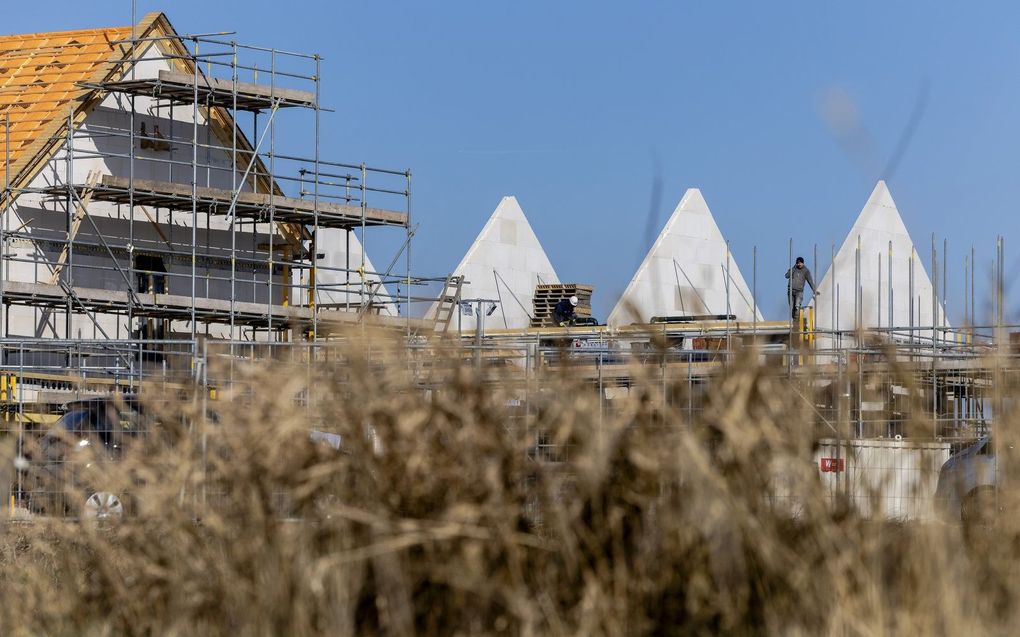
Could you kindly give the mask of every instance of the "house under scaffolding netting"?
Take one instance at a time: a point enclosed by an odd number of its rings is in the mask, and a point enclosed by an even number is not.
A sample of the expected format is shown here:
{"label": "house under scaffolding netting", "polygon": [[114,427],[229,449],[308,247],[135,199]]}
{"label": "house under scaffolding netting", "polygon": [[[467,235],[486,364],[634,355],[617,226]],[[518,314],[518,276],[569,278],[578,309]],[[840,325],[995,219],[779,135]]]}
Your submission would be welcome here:
{"label": "house under scaffolding netting", "polygon": [[[409,281],[410,172],[329,161],[320,155],[321,58],[240,44],[211,37],[178,35],[164,14],[153,13],[134,26],[1,37],[0,42],[0,153],[4,186],[0,228],[1,336],[11,338],[194,340],[199,337],[265,342],[304,340],[326,336],[336,327],[361,321],[410,329],[410,293],[398,299],[388,288]],[[386,226],[407,235],[388,272],[375,272],[363,249],[367,229]],[[309,149],[305,156],[287,153],[294,146]]]}

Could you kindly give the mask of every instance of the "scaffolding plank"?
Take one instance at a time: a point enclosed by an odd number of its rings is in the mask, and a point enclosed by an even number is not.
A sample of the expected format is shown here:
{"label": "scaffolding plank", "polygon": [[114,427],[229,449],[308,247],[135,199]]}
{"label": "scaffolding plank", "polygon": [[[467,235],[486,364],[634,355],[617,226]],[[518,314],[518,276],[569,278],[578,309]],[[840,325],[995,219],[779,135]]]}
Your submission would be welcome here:
{"label": "scaffolding plank", "polygon": [[[93,199],[115,203],[140,205],[182,211],[192,211],[192,187],[187,184],[137,179],[107,175],[103,175],[93,192]],[[269,209],[273,206],[273,219],[278,222],[312,225],[316,215],[316,204],[311,200],[259,193],[242,192],[236,197],[235,214],[239,217],[269,222]],[[349,229],[362,225],[362,210],[359,206],[319,200],[317,209],[319,227]],[[234,193],[226,189],[200,187],[195,190],[200,212],[228,214]],[[368,207],[363,210],[365,226],[407,226],[407,213]],[[54,194],[64,194],[66,187],[57,186],[52,189]],[[80,190],[88,186],[74,186]]]}
{"label": "scaffolding plank", "polygon": [[282,107],[305,107],[314,108],[316,104],[314,92],[245,82],[239,82],[200,75],[197,80],[193,74],[161,70],[157,77],[111,82],[96,86],[105,90],[158,97],[184,103],[194,103],[196,94],[201,105],[234,108],[236,85],[236,107],[241,110],[269,110],[275,103]]}
{"label": "scaffolding plank", "polygon": [[[231,300],[196,297],[194,301],[196,320],[201,323],[228,324],[233,313],[235,325],[265,326],[271,316],[273,324],[283,327],[306,326],[312,322],[312,310],[305,306],[269,305],[265,303],[234,301],[231,309]],[[59,309],[65,308],[67,296],[60,286],[43,283],[4,281],[2,285],[4,303]],[[139,302],[131,305],[134,316],[176,320],[191,320],[192,297],[183,295],[144,293],[134,293]],[[125,313],[129,305],[129,294],[125,291],[75,287],[73,291],[79,303],[90,311],[113,313]],[[385,327],[406,327],[407,319],[403,317],[390,317],[373,315],[361,316],[356,312],[334,311],[319,311],[318,318],[319,324],[348,325],[356,324],[363,320]],[[413,327],[420,327],[421,321],[412,321]]]}

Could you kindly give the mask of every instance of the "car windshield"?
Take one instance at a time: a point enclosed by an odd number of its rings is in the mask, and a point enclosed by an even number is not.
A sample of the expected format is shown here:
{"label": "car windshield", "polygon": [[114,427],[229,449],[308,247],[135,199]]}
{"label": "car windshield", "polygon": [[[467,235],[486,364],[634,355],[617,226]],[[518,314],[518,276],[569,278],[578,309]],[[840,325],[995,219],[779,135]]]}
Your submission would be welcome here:
{"label": "car windshield", "polygon": [[57,421],[56,425],[65,431],[78,433],[88,429],[89,412],[85,410],[74,410],[66,413]]}
{"label": "car windshield", "polygon": [[120,406],[108,401],[90,401],[68,404],[66,413],[57,422],[57,428],[79,436],[97,435],[104,444],[117,446],[121,443],[123,436],[134,436],[141,432],[140,414],[130,405]]}

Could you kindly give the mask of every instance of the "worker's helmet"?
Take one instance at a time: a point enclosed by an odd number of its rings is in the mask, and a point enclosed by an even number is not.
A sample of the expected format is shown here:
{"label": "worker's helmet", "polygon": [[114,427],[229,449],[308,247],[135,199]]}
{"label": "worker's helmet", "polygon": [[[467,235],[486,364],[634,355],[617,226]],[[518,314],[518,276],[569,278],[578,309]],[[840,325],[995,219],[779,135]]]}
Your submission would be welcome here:
{"label": "worker's helmet", "polygon": [[579,302],[579,300],[577,296],[571,296],[569,299],[571,305],[573,306],[577,306]]}

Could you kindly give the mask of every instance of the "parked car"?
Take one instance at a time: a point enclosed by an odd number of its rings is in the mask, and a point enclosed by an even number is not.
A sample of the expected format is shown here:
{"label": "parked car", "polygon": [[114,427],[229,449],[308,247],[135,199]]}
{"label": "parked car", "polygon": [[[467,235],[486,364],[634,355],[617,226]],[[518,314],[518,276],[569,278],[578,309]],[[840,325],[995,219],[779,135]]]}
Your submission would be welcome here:
{"label": "parked car", "polygon": [[86,471],[94,461],[115,461],[121,457],[126,444],[145,430],[142,411],[136,397],[128,395],[98,397],[66,403],[62,416],[38,440],[37,452],[30,460],[28,483],[30,506],[33,511],[50,515],[66,515],[73,512],[76,507],[66,497],[68,493],[80,493],[82,500],[82,512],[85,517],[104,518],[121,515],[125,509],[122,497],[89,483]]}
{"label": "parked car", "polygon": [[962,522],[966,525],[985,525],[991,521],[996,511],[996,461],[992,437],[984,437],[949,458],[941,467],[935,495],[936,510],[947,521]]}

